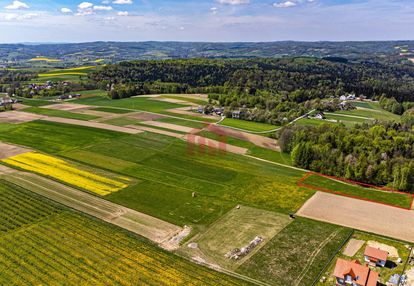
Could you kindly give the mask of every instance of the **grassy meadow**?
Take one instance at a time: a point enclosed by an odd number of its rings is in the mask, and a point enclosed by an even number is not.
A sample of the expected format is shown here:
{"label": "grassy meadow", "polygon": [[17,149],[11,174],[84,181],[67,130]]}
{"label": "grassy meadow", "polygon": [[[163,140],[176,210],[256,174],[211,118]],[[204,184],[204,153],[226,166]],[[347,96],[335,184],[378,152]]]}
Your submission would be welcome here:
{"label": "grassy meadow", "polygon": [[412,199],[411,195],[392,192],[387,191],[374,188],[368,188],[354,184],[347,183],[320,176],[315,175],[311,175],[305,179],[302,183],[308,185],[315,187],[322,188],[340,194],[348,196],[371,200],[378,202],[392,205],[405,208],[409,208],[411,204]]}
{"label": "grassy meadow", "polygon": [[343,242],[349,237],[351,230],[346,228],[302,218],[297,218],[275,236],[250,259],[237,268],[236,272],[264,281],[269,281],[273,285],[283,285],[306,286],[310,285],[315,278]]}
{"label": "grassy meadow", "polygon": [[[301,171],[262,162],[233,154],[211,156],[201,152],[194,154],[189,152],[188,145],[179,139],[148,133],[129,135],[108,131],[69,125],[37,121],[19,125],[0,134],[0,140],[31,147],[40,151],[71,159],[89,165],[136,179],[140,182],[105,197],[106,199],[179,225],[189,224],[201,227],[209,224],[238,204],[286,213],[295,211],[315,192],[311,190],[301,190],[295,182],[305,174]],[[197,198],[191,197],[195,190]]]}
{"label": "grassy meadow", "polygon": [[264,132],[273,130],[277,128],[279,126],[272,125],[270,124],[257,122],[242,120],[230,118],[225,118],[220,124],[220,125],[237,128],[240,129],[247,131],[258,132]]}

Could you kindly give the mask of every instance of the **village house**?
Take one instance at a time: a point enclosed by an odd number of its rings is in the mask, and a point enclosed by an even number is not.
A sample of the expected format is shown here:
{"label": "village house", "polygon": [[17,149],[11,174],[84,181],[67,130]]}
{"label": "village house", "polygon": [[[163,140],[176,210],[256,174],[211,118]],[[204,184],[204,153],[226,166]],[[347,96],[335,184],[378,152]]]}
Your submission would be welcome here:
{"label": "village house", "polygon": [[377,272],[373,271],[367,266],[362,265],[356,260],[352,261],[348,261],[340,258],[338,258],[334,271],[334,275],[336,279],[336,285],[341,285],[364,286],[376,286],[378,279],[379,275]]}
{"label": "village house", "polygon": [[364,253],[364,260],[371,265],[374,266],[384,267],[386,263],[388,256],[388,252],[385,251],[380,249],[368,246],[367,246]]}

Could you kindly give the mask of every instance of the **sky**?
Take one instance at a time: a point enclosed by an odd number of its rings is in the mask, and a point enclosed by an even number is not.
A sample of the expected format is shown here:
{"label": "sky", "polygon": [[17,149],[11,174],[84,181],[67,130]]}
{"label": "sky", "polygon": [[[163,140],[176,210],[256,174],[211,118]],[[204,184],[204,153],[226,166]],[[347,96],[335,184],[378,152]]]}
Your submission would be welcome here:
{"label": "sky", "polygon": [[143,41],[191,41],[214,42],[261,42],[290,40],[303,41],[342,41],[389,40],[414,40],[414,0],[199,0],[195,1],[185,0],[89,0],[85,1],[53,0],[0,0],[0,43],[37,42]]}

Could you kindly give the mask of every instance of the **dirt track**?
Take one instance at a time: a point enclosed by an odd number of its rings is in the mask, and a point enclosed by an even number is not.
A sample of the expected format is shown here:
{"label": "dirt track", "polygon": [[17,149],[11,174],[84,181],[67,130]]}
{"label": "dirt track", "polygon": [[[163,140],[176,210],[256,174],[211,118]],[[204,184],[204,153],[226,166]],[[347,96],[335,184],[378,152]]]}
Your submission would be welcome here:
{"label": "dirt track", "polygon": [[321,192],[317,192],[313,197],[306,202],[302,208],[298,211],[297,215],[301,216],[357,229],[386,236],[411,242],[414,242],[414,211],[406,210],[380,204]]}
{"label": "dirt track", "polygon": [[32,173],[27,173],[11,169],[3,166],[0,170],[0,175],[7,174],[4,179],[47,198],[82,212],[93,216],[130,231],[147,238],[157,243],[166,243],[175,235],[180,232],[182,228],[153,217],[110,202],[98,197],[64,185]]}

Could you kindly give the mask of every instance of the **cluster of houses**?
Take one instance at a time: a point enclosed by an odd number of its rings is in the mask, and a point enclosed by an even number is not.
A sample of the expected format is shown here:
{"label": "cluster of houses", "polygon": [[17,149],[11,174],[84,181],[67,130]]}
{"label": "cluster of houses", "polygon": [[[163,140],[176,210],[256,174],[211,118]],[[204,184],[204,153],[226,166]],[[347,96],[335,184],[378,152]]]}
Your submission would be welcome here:
{"label": "cluster of houses", "polygon": [[248,245],[240,249],[237,248],[229,252],[224,256],[227,258],[237,260],[245,256],[251,252],[256,246],[263,242],[264,239],[262,237],[258,236],[256,236]]}
{"label": "cluster of houses", "polygon": [[333,275],[336,279],[336,285],[359,286],[376,286],[378,282],[379,273],[371,269],[370,267],[385,267],[387,260],[388,256],[388,252],[373,247],[367,246],[364,253],[364,264],[362,264],[357,260],[349,261],[338,257],[336,264]]}

